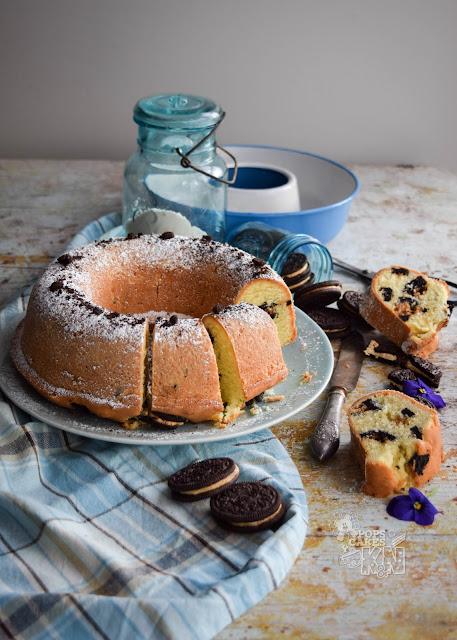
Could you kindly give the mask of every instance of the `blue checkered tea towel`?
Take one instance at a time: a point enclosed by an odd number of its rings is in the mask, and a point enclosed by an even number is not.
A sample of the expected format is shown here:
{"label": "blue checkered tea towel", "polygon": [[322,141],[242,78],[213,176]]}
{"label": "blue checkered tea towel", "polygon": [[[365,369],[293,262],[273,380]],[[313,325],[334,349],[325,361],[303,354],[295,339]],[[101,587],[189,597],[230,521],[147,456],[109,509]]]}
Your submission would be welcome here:
{"label": "blue checkered tea towel", "polygon": [[[279,441],[268,429],[226,441],[207,444],[160,446],[119,444],[77,436],[33,419],[1,395],[0,403],[0,637],[51,640],[209,639],[262,599],[281,582],[303,546],[308,516],[305,494],[297,469]],[[214,522],[209,510],[209,500],[181,504],[171,499],[166,478],[190,462],[216,456],[230,456],[241,468],[240,480],[262,480],[279,488],[287,507],[283,524],[274,532],[270,530],[248,535],[227,532]],[[120,215],[112,214],[88,225],[70,242],[72,247],[90,242],[120,224]],[[0,310],[0,330],[26,307],[30,287]]]}

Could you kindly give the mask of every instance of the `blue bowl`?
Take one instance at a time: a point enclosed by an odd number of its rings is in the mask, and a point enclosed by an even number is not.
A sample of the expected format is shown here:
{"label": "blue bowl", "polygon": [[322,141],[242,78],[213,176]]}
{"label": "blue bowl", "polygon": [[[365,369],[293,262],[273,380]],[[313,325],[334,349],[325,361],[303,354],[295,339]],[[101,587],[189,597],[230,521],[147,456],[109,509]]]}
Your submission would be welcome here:
{"label": "blue bowl", "polygon": [[[286,213],[264,213],[256,211],[226,211],[226,233],[246,222],[258,221],[294,233],[304,233],[318,239],[321,243],[326,244],[336,236],[343,227],[348,215],[351,202],[358,192],[359,186],[356,176],[344,166],[327,158],[304,152],[284,148],[248,145],[225,145],[236,158],[239,165],[260,166],[270,166],[284,169],[293,174],[298,182],[300,205],[300,210]],[[261,195],[263,200],[270,187],[277,187],[264,182],[262,185],[256,184],[255,189],[267,189]],[[243,182],[242,189],[250,188]],[[237,183],[228,190],[238,188]],[[231,165],[229,162],[229,174]]]}

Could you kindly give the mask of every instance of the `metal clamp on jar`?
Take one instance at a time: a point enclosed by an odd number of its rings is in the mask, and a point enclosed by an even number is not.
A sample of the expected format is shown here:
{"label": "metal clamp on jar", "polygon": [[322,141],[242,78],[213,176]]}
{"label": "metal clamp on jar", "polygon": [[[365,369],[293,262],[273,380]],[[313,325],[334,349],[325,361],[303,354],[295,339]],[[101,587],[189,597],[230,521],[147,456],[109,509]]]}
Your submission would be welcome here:
{"label": "metal clamp on jar", "polygon": [[227,168],[225,162],[217,153],[215,131],[225,115],[220,106],[210,99],[194,95],[164,94],[140,99],[134,107],[133,119],[139,125],[138,149],[127,161],[124,173],[123,200],[123,225],[126,233],[160,233],[171,231],[178,235],[197,237],[208,235],[219,241],[225,241],[225,212],[227,189]]}

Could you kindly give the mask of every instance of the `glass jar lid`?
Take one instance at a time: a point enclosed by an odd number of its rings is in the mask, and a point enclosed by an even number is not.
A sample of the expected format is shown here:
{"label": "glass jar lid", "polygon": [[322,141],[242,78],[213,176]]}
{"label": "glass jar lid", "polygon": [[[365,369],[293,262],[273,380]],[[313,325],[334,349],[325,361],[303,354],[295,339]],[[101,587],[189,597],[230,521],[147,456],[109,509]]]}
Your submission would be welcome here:
{"label": "glass jar lid", "polygon": [[196,95],[176,93],[178,94],[164,94],[145,97],[139,100],[134,107],[133,118],[136,123],[142,127],[180,130],[201,129],[213,128],[219,123],[223,116],[223,112],[220,106],[210,99]]}

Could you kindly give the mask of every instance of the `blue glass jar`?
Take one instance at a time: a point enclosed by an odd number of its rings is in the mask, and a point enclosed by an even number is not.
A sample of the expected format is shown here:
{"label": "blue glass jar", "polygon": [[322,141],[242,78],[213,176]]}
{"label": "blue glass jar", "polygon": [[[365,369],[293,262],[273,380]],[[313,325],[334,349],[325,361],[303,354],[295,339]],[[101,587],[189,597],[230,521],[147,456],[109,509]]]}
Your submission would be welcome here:
{"label": "blue glass jar", "polygon": [[200,96],[177,94],[164,94],[142,98],[134,106],[133,119],[138,125],[138,149],[128,160],[125,166],[123,189],[123,226],[126,233],[160,233],[171,230],[177,235],[196,237],[209,234],[216,240],[223,241],[225,237],[225,212],[227,189],[227,168],[225,162],[217,153],[215,129],[224,117],[221,107],[211,100]]}
{"label": "blue glass jar", "polygon": [[226,239],[229,244],[236,246],[266,261],[276,272],[280,274],[285,263],[292,253],[301,253],[307,255],[307,260],[315,277],[315,282],[321,282],[332,279],[333,273],[333,264],[331,256],[327,248],[318,240],[306,234],[296,234],[276,228],[262,222],[246,222],[231,230]]}

